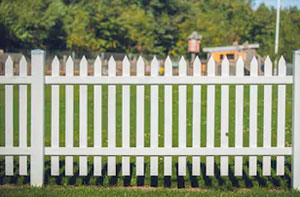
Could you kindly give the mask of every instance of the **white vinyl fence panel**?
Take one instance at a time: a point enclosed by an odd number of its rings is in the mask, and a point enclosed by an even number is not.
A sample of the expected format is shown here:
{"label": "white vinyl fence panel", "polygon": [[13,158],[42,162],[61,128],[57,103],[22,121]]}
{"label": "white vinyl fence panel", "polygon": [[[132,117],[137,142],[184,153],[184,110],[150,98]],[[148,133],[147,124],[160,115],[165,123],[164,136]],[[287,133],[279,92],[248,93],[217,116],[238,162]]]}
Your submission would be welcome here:
{"label": "white vinyl fence panel", "polygon": [[[151,76],[145,76],[145,62],[141,56],[137,62],[137,76],[130,76],[130,62],[126,56],[122,63],[122,76],[116,76],[116,62],[112,56],[108,63],[108,76],[102,76],[102,61],[98,56],[93,63],[94,71],[93,75],[88,75],[88,61],[84,56],[79,64],[80,72],[78,76],[74,76],[74,62],[70,56],[66,63],[66,76],[60,75],[60,61],[56,56],[52,62],[52,73],[48,76],[44,75],[45,59],[45,52],[40,50],[33,50],[31,60],[32,75],[27,75],[27,62],[24,56],[19,60],[20,70],[18,77],[13,75],[13,60],[9,57],[5,64],[5,75],[0,76],[0,84],[5,86],[5,145],[0,148],[0,155],[5,156],[5,176],[14,176],[14,155],[19,156],[19,175],[28,175],[27,168],[27,157],[30,156],[30,170],[31,186],[42,186],[44,182],[44,156],[51,156],[51,176],[61,175],[61,168],[65,167],[65,176],[74,176],[74,156],[79,156],[79,176],[85,176],[89,174],[88,162],[93,161],[93,176],[103,176],[103,157],[107,157],[107,176],[117,176],[116,157],[122,156],[122,176],[132,176],[130,157],[136,157],[136,176],[145,176],[147,172],[145,165],[145,155],[150,157],[149,176],[159,176],[159,166],[163,167],[163,176],[172,176],[175,161],[174,156],[178,156],[178,176],[187,176],[187,156],[191,156],[192,160],[191,176],[197,176],[201,175],[200,156],[206,156],[206,165],[205,176],[215,176],[215,159],[220,156],[220,176],[229,176],[229,155],[234,157],[234,176],[243,176],[245,172],[254,177],[258,174],[258,156],[263,156],[262,171],[264,176],[271,176],[271,156],[276,156],[276,175],[281,176],[285,175],[285,156],[292,155],[292,182],[293,188],[300,189],[300,179],[298,175],[300,171],[300,124],[298,120],[300,116],[300,51],[294,53],[295,76],[286,76],[286,62],[282,56],[278,63],[278,76],[272,76],[272,63],[269,57],[265,60],[265,71],[264,76],[258,76],[258,63],[255,57],[251,60],[250,69],[250,76],[244,76],[244,63],[241,57],[236,64],[236,75],[229,76],[229,60],[225,57],[221,64],[221,76],[215,76],[216,64],[213,58],[209,59],[207,66],[207,76],[201,76],[201,61],[197,56],[191,66],[182,57],[179,62],[179,76],[173,76],[172,60],[168,56],[164,63],[164,76],[158,76],[159,68],[159,61],[154,57],[151,63]],[[286,84],[293,84],[294,88],[293,125],[293,140],[292,147],[286,145]],[[45,146],[44,132],[45,128],[44,114],[45,108],[45,85],[51,85],[51,146]],[[122,85],[122,101],[121,147],[116,147],[116,127],[120,124],[116,122],[116,85]],[[13,103],[14,95],[13,86],[19,84],[19,128],[19,145],[14,147]],[[79,85],[79,147],[74,147],[74,110],[74,85]],[[258,85],[263,85],[263,147],[258,147]],[[178,85],[178,147],[174,147],[173,140],[173,93],[173,85]],[[272,146],[271,140],[272,134],[272,92],[273,85],[278,88],[276,146]],[[145,85],[150,85],[150,146],[145,147],[144,141],[147,136],[145,130],[145,98]],[[230,85],[235,85],[234,120],[234,146],[229,146],[229,133]],[[60,86],[65,87],[65,144],[60,146],[61,122],[60,107]],[[131,118],[130,85],[136,85],[136,136],[131,136]],[[192,99],[192,147],[187,147],[187,116],[187,105],[188,99]],[[27,105],[28,85],[31,85],[31,146],[27,145]],[[106,115],[108,120],[107,139],[107,146],[103,146],[103,106],[107,104],[108,111]],[[249,115],[244,112],[244,85],[250,85],[249,94]],[[216,114],[216,85],[221,85],[221,109],[220,114]],[[159,131],[159,99],[163,100],[163,131]],[[217,121],[216,117],[220,117],[220,147],[216,147],[215,141],[217,136],[215,125]],[[89,118],[93,118],[93,145],[89,147],[90,136],[88,124]],[[108,85],[107,95],[109,99],[107,103],[103,103],[103,85]],[[249,129],[249,147],[244,147],[244,141],[245,129]],[[93,100],[93,111],[92,116],[88,116],[88,106],[89,98]],[[192,98],[187,97],[187,85],[192,85]],[[202,101],[201,92],[207,88],[206,103]],[[244,122],[244,116],[249,116],[249,128],[245,128]],[[192,76],[187,75],[187,66],[194,67]],[[249,173],[243,170],[249,155]],[[93,98],[89,96],[88,85],[93,85]],[[159,85],[163,86],[163,98],[159,98]],[[133,137],[136,141],[136,148],[129,145]],[[202,120],[206,120],[206,129],[202,131]],[[65,166],[60,166],[60,160],[65,158]],[[162,148],[159,144],[159,138],[163,139]],[[206,112],[206,117],[202,117],[202,112]],[[206,106],[206,111],[201,108]],[[158,160],[161,155],[163,160]],[[206,137],[202,136],[206,131]],[[93,157],[92,161],[87,158]]]}

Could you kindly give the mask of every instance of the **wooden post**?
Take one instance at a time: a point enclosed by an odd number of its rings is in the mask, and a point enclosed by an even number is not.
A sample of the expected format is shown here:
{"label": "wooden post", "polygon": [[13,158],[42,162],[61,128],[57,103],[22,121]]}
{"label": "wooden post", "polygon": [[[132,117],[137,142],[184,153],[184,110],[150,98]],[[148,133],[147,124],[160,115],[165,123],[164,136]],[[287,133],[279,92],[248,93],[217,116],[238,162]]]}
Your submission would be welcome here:
{"label": "wooden post", "polygon": [[300,89],[300,50],[298,50],[294,52],[294,85],[293,94],[294,92],[293,99],[294,104],[293,107],[293,140],[292,163],[292,185],[294,189],[296,189],[300,190],[300,140]]}
{"label": "wooden post", "polygon": [[45,51],[39,49],[31,51],[31,73],[32,77],[31,90],[31,152],[31,185],[39,187],[43,185],[44,175],[44,79],[45,57]]}

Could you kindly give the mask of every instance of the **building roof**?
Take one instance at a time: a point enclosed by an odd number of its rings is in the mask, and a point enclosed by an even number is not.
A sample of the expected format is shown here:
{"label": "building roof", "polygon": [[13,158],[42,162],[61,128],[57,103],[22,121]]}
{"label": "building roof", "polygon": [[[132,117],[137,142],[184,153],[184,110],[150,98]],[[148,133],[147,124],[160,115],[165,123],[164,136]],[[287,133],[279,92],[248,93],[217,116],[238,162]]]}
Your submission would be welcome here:
{"label": "building roof", "polygon": [[191,35],[190,34],[188,38],[191,40],[193,39],[197,40],[201,40],[202,39],[202,35],[198,34],[195,30]]}
{"label": "building roof", "polygon": [[209,47],[203,48],[203,52],[213,53],[214,52],[232,51],[236,50],[249,49],[254,49],[259,48],[259,44],[255,43],[255,44],[242,45],[232,46],[223,46],[213,47]]}

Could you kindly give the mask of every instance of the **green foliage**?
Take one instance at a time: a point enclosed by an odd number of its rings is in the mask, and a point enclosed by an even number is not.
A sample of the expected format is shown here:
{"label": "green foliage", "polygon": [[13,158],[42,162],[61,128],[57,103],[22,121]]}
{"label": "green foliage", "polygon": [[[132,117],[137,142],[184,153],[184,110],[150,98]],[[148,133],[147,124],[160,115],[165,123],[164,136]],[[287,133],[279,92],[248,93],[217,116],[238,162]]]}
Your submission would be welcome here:
{"label": "green foliage", "polygon": [[126,11],[122,11],[118,19],[121,25],[122,24],[125,29],[126,33],[126,39],[128,39],[129,43],[129,48],[132,48],[133,50],[137,50],[138,52],[149,51],[153,48],[154,42],[153,32],[155,29],[155,22],[154,17],[150,14],[152,13],[148,13],[143,9],[142,9],[136,6],[138,5],[133,4],[133,5],[128,6]]}
{"label": "green foliage", "polygon": [[[150,1],[144,0],[98,0],[87,0],[83,1],[73,0],[1,0],[0,5],[0,48],[11,49],[40,47],[49,50],[70,50],[90,52],[108,51],[113,52],[169,54],[175,55],[182,54],[187,54],[187,37],[191,32],[196,31],[203,35],[202,46],[230,45],[236,40],[242,42],[246,41],[259,43],[261,47],[258,52],[262,55],[269,55],[274,56],[274,45],[276,9],[267,7],[263,4],[256,10],[252,9],[250,0],[154,0]],[[281,10],[280,46],[279,51],[280,55],[284,55],[291,61],[293,51],[300,47],[300,10],[295,7]]]}
{"label": "green foliage", "polygon": [[[7,30],[9,32],[8,39],[18,42],[21,47],[46,47],[49,34],[57,24],[59,20],[64,14],[64,5],[58,0],[36,0],[32,1],[28,0],[17,0],[13,1],[5,0],[0,3],[0,20],[2,24]],[[56,34],[57,38],[58,40],[60,36]],[[0,46],[3,47],[12,47],[10,46]]]}

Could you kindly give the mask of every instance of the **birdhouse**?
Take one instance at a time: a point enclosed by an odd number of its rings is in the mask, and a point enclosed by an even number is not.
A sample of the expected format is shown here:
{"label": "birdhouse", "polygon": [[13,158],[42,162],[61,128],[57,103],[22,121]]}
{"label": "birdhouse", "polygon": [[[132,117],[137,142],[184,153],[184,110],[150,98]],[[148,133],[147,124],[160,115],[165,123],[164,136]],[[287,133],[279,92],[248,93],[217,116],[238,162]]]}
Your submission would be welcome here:
{"label": "birdhouse", "polygon": [[200,45],[202,37],[203,36],[199,35],[195,30],[188,38],[189,38],[188,45],[188,51],[192,53],[198,53],[200,50]]}

